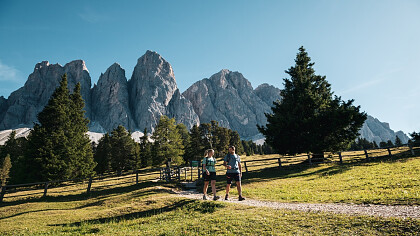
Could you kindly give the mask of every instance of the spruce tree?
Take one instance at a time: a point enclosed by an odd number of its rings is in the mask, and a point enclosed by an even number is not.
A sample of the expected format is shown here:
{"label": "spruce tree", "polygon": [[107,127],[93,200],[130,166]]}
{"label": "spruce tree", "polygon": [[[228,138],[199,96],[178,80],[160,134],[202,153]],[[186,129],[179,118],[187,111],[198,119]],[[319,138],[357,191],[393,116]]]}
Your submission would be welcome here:
{"label": "spruce tree", "polygon": [[354,100],[342,101],[340,97],[334,96],[331,90],[331,86],[327,81],[325,76],[315,75],[314,64],[303,47],[300,47],[294,65],[285,72],[290,76],[290,79],[284,79],[284,87],[281,91],[282,100],[273,103],[272,114],[266,114],[267,120],[268,121],[266,127],[258,126],[259,131],[266,137],[266,142],[272,146],[279,154],[285,154],[294,155],[300,153],[309,153],[320,154],[323,158],[323,152],[328,151],[338,151],[347,149],[349,145],[358,135],[358,131],[363,124],[366,118],[366,114],[360,111],[360,107],[352,105]]}
{"label": "spruce tree", "polygon": [[140,167],[140,158],[137,151],[137,145],[131,137],[131,134],[123,126],[119,125],[118,127],[111,132],[110,142],[111,144],[111,163],[112,170],[120,174],[124,171],[130,170],[134,170]]}
{"label": "spruce tree", "polygon": [[397,147],[402,145],[402,141],[401,140],[397,135],[395,141],[395,146],[397,146]]}
{"label": "spruce tree", "polygon": [[411,137],[410,141],[415,145],[419,145],[420,143],[420,132],[414,132],[409,134]]}
{"label": "spruce tree", "polygon": [[90,141],[86,135],[88,121],[84,116],[83,108],[84,104],[80,94],[80,84],[76,86],[73,94],[71,96],[67,84],[67,77],[65,73],[61,79],[60,84],[56,89],[45,107],[37,116],[39,123],[34,125],[33,129],[28,137],[28,147],[25,156],[25,163],[27,163],[27,177],[30,181],[67,179],[72,178],[84,178],[96,174],[93,170],[95,166]]}
{"label": "spruce tree", "polygon": [[189,141],[186,147],[185,146],[185,151],[184,160],[187,162],[194,160],[199,160],[201,159],[204,152],[204,147],[199,126],[195,125],[190,129],[189,136],[190,136]]}
{"label": "spruce tree", "polygon": [[152,162],[151,144],[148,137],[148,133],[147,128],[145,128],[143,133],[145,134],[140,138],[140,151],[141,167],[145,167],[152,166],[153,163]]}
{"label": "spruce tree", "polygon": [[229,145],[231,146],[235,146],[235,150],[237,154],[242,154],[244,153],[243,149],[244,151],[240,137],[237,131],[229,130],[230,141]]}
{"label": "spruce tree", "polygon": [[174,118],[170,119],[166,116],[161,116],[159,121],[153,133],[152,138],[154,141],[152,149],[152,153],[154,154],[153,165],[155,166],[159,166],[165,163],[169,160],[172,160],[173,163],[180,165],[184,162],[182,157],[184,153],[184,147],[182,143],[182,138],[178,131],[177,131]]}
{"label": "spruce tree", "polygon": [[72,94],[70,96],[70,116],[71,128],[69,132],[70,136],[69,135],[70,147],[73,149],[70,157],[70,161],[69,168],[71,168],[70,173],[70,178],[81,178],[93,175],[96,164],[94,160],[91,142],[87,134],[89,121],[85,116],[85,112],[84,108],[85,104],[81,94],[81,87],[80,83],[77,83]]}
{"label": "spruce tree", "polygon": [[23,179],[26,174],[23,169],[25,164],[23,158],[26,147],[27,141],[25,137],[16,138],[16,132],[12,131],[4,145],[1,149],[0,154],[0,164],[4,158],[8,155],[10,156],[12,166],[10,170],[10,177],[8,182],[11,184],[15,184],[22,183]]}
{"label": "spruce tree", "polygon": [[107,173],[105,172],[109,172],[112,170],[111,165],[111,161],[112,157],[111,156],[111,150],[112,148],[111,141],[109,133],[106,133],[99,141],[97,146],[95,150],[94,159],[97,164],[96,168],[95,166],[95,171],[100,174]]}

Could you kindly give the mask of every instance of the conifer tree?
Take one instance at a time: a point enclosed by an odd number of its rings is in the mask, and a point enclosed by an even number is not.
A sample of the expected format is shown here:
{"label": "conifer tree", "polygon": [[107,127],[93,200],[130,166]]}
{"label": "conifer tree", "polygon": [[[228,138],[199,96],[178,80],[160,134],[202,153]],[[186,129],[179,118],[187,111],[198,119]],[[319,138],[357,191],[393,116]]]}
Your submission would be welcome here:
{"label": "conifer tree", "polygon": [[83,108],[84,104],[80,94],[80,84],[76,86],[74,92],[71,96],[67,86],[67,77],[64,73],[59,85],[56,89],[45,107],[38,115],[39,124],[35,124],[33,129],[28,137],[28,147],[25,156],[25,160],[28,180],[33,181],[57,180],[61,179],[80,178],[91,176],[95,174],[93,170],[95,166],[90,141],[86,135],[88,121],[84,116]]}
{"label": "conifer tree", "polygon": [[179,165],[183,163],[184,145],[183,147],[181,135],[177,131],[174,118],[170,119],[166,116],[161,116],[159,121],[153,133],[152,138],[154,141],[152,148],[152,153],[154,154],[153,165],[155,166],[159,166],[165,163],[169,160],[172,160],[173,163]]}
{"label": "conifer tree", "polygon": [[81,94],[81,87],[80,83],[77,83],[72,94],[70,96],[70,118],[71,128],[69,131],[69,135],[70,147],[72,148],[72,152],[70,158],[70,162],[69,166],[70,170],[70,178],[77,178],[91,176],[94,174],[94,170],[96,163],[94,160],[91,142],[87,134],[89,121],[85,116],[85,112],[84,108],[85,104]]}
{"label": "conifer tree", "polygon": [[242,154],[244,153],[242,143],[239,135],[237,131],[229,130],[230,141],[229,145],[231,146],[235,146],[235,150],[237,154]]}
{"label": "conifer tree", "polygon": [[360,112],[360,107],[353,106],[353,100],[342,101],[340,97],[334,96],[331,90],[331,86],[327,81],[325,76],[315,75],[314,64],[303,47],[300,47],[294,65],[285,72],[290,76],[290,79],[284,79],[284,88],[281,92],[282,100],[273,103],[272,114],[266,114],[268,123],[266,127],[258,126],[259,131],[266,137],[266,142],[272,146],[279,154],[313,153],[322,156],[324,151],[338,151],[347,149],[349,145],[358,135],[358,131],[363,124],[367,114]]}
{"label": "conifer tree", "polygon": [[112,160],[111,154],[112,144],[111,146],[111,141],[109,133],[106,133],[99,141],[94,155],[94,159],[97,164],[96,168],[95,166],[95,171],[100,174],[107,173],[105,172],[109,172],[112,170],[111,165],[111,158]]}
{"label": "conifer tree", "polygon": [[24,150],[26,149],[26,145],[27,141],[25,137],[16,138],[16,132],[12,131],[4,145],[1,149],[0,154],[0,164],[7,155],[11,156],[10,157],[11,163],[12,166],[10,170],[10,177],[8,183],[13,184],[22,183],[22,178],[24,178],[25,173],[23,170],[25,164],[23,160]]}
{"label": "conifer tree", "polygon": [[415,145],[419,145],[420,143],[420,132],[412,132],[414,133],[410,133],[411,138],[410,141]]}
{"label": "conifer tree", "polygon": [[12,166],[11,161],[10,155],[8,153],[5,158],[3,160],[0,167],[1,167],[0,172],[0,178],[1,186],[5,186],[9,177],[10,170]]}
{"label": "conifer tree", "polygon": [[151,144],[149,141],[147,128],[145,128],[143,133],[145,134],[140,138],[140,151],[141,167],[145,167],[152,166],[152,161]]}
{"label": "conifer tree", "polygon": [[204,148],[200,130],[198,126],[194,125],[190,130],[189,135],[190,136],[189,141],[185,149],[184,161],[188,162],[194,160],[199,160],[201,159],[204,152]]}
{"label": "conifer tree", "polygon": [[111,146],[111,164],[112,170],[120,174],[124,171],[140,168],[140,158],[137,151],[137,145],[131,137],[131,134],[123,126],[119,125],[118,127],[111,132],[110,140]]}
{"label": "conifer tree", "polygon": [[395,141],[395,146],[401,146],[402,145],[402,141],[401,140],[397,135]]}

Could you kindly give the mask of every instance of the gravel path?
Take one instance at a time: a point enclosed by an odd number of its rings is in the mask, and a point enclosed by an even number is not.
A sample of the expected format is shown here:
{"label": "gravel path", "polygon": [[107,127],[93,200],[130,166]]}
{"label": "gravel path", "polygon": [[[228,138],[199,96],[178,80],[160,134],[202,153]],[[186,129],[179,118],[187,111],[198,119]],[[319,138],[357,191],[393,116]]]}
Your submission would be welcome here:
{"label": "gravel path", "polygon": [[[240,201],[236,198],[231,197],[228,202],[237,204],[241,204],[249,206],[264,207],[275,209],[286,209],[304,211],[310,212],[311,211],[321,211],[337,213],[341,214],[364,215],[384,217],[413,218],[420,219],[420,206],[397,205],[393,206],[389,205],[353,204],[329,203],[286,203],[263,201],[248,199],[248,198],[244,201]],[[192,199],[197,199],[202,200],[203,194],[193,191],[181,191],[175,193],[180,196]],[[221,199],[220,199],[217,201],[226,201]]]}

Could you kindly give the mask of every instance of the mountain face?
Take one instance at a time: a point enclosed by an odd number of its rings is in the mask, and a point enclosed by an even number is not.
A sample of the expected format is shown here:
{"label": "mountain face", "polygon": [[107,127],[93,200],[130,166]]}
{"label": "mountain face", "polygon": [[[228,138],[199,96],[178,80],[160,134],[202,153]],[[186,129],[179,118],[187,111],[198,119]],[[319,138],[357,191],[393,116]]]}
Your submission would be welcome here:
{"label": "mountain face", "polygon": [[2,120],[8,107],[7,100],[8,99],[6,99],[2,96],[0,96],[0,121]]}
{"label": "mountain face", "polygon": [[0,129],[1,130],[20,127],[32,127],[33,123],[37,121],[37,114],[44,108],[55,89],[59,84],[61,77],[64,73],[67,73],[69,90],[72,92],[76,84],[80,81],[82,90],[81,89],[82,96],[86,104],[86,115],[90,117],[90,94],[91,80],[84,62],[80,60],[76,60],[65,65],[64,67],[58,64],[50,65],[46,60],[36,65],[33,73],[29,75],[28,79],[24,86],[12,93],[7,100],[7,107],[1,116]]}
{"label": "mountain face", "polygon": [[147,51],[145,55],[139,58],[130,81],[127,81],[124,70],[116,63],[109,67],[105,73],[100,76],[97,84],[91,90],[91,79],[84,62],[80,60],[73,61],[63,66],[58,64],[52,65],[45,61],[37,64],[24,86],[11,94],[8,99],[0,97],[0,130],[13,129],[21,127],[32,127],[37,120],[36,116],[44,108],[55,89],[59,84],[62,74],[67,73],[69,90],[72,92],[76,83],[80,82],[82,96],[85,101],[86,116],[90,121],[89,130],[102,133],[112,130],[121,124],[131,131],[148,129],[152,131],[162,115],[173,117],[179,122],[184,123],[189,129],[195,124],[199,124],[199,118],[195,113],[191,103],[180,92],[177,86],[172,68],[168,62],[155,52]]}
{"label": "mountain face", "polygon": [[237,131],[242,138],[249,139],[254,138],[254,136],[260,136],[256,126],[258,124],[266,124],[266,118],[264,113],[270,111],[270,107],[255,93],[253,88],[248,80],[244,78],[242,74],[238,72],[232,72],[228,70],[223,70],[207,79],[204,79],[195,83],[182,94],[192,102],[195,111],[199,117],[201,122],[208,123],[212,120],[217,120],[221,126],[232,129]]}
{"label": "mountain face", "polygon": [[390,128],[389,124],[384,122],[381,122],[377,119],[369,115],[368,115],[367,119],[363,125],[363,126],[359,132],[361,138],[364,138],[371,142],[375,141],[378,145],[382,141],[386,142],[390,140],[394,143],[397,135],[400,139],[401,139],[402,143],[407,143],[409,139],[409,137],[401,131],[395,132],[391,129]]}
{"label": "mountain face", "polygon": [[[161,115],[165,115],[190,128],[195,124],[206,123],[215,120],[224,127],[238,131],[240,138],[257,140],[264,137],[257,130],[256,125],[266,125],[266,119],[264,113],[271,113],[271,107],[276,100],[281,100],[279,89],[267,84],[262,84],[254,90],[249,81],[240,73],[223,70],[208,78],[196,82],[182,94],[177,86],[173,70],[170,64],[156,52],[148,51],[139,58],[131,78],[128,82],[124,71],[119,64],[115,63],[108,68],[105,73],[100,76],[98,83],[91,89],[91,79],[84,62],[80,60],[73,61],[63,66],[56,64],[50,64],[46,61],[37,64],[24,86],[11,94],[7,99],[0,97],[0,130],[15,129],[21,127],[32,127],[37,120],[36,116],[44,107],[57,86],[63,74],[67,73],[69,90],[72,92],[76,83],[81,82],[82,96],[85,101],[86,117],[90,120],[89,129],[94,132],[102,133],[111,131],[120,124],[132,131],[143,131],[146,127],[150,133],[158,122]],[[395,132],[389,128],[389,124],[383,123],[369,115],[360,132],[360,137],[378,142],[390,140],[394,142],[397,135],[405,144],[409,138],[401,131]]]}
{"label": "mountain face", "polygon": [[155,127],[158,122],[161,115],[165,115],[177,118],[177,122],[183,122],[189,129],[195,124],[199,123],[199,118],[195,113],[191,103],[187,100],[179,93],[171,65],[158,54],[155,52],[147,51],[146,54],[139,58],[129,83],[130,106],[136,126],[142,128],[146,128],[150,131]]}
{"label": "mountain face", "polygon": [[106,70],[105,74],[101,74],[97,84],[92,88],[92,120],[90,130],[96,132],[100,132],[109,131],[115,129],[118,125],[122,125],[130,130],[135,130],[136,127],[129,108],[128,82],[125,75],[125,71],[121,68],[119,64],[115,63]]}
{"label": "mountain face", "polygon": [[254,91],[256,95],[270,107],[273,106],[273,102],[279,100],[281,100],[280,91],[280,89],[266,83],[259,85]]}

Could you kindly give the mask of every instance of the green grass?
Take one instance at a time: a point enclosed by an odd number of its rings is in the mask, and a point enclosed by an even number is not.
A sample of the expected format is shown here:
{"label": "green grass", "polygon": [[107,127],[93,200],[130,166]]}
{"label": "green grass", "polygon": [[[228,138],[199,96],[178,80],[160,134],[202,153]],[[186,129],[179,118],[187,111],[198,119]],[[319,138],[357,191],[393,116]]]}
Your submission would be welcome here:
{"label": "green grass", "polygon": [[[413,157],[409,158],[403,157],[385,157],[369,162],[348,163],[344,164],[332,163],[315,165],[311,166],[307,165],[299,165],[280,168],[272,168],[268,170],[260,170],[244,173],[243,180],[243,194],[248,197],[258,199],[283,202],[328,202],[386,204],[396,205],[400,204],[409,205],[420,205],[420,157]],[[221,176],[218,187],[224,189],[223,177]],[[232,193],[237,193],[234,187]],[[223,189],[219,192],[223,195]]]}
{"label": "green grass", "polygon": [[20,201],[2,203],[0,210],[0,235],[79,235],[84,234],[107,235],[258,235],[302,235],[306,234],[355,235],[411,235],[420,231],[420,220],[388,219],[373,217],[338,215],[329,213],[313,213],[285,210],[276,210],[236,205],[222,202],[202,201],[180,198],[170,193],[168,188],[173,186],[162,187],[152,183],[144,183],[139,186],[126,186],[92,193],[90,197],[81,194],[34,199],[24,203]]}
{"label": "green grass", "polygon": [[[0,203],[0,235],[82,235],[86,234],[105,235],[286,235],[412,235],[420,233],[420,220],[354,216],[326,213],[304,212],[251,207],[222,202],[200,201],[180,198],[170,192],[170,188],[175,188],[175,184],[143,182],[134,186],[135,175],[124,178],[114,178],[93,183],[91,195],[86,195],[86,183],[50,189],[46,198],[40,198],[43,190],[28,190],[27,193],[36,193],[32,199],[18,197],[19,193],[8,193],[4,203]],[[355,161],[343,164],[329,163],[309,166],[308,164],[288,165],[277,169],[275,161],[260,167],[250,167],[251,171],[243,175],[244,195],[251,198],[283,202],[329,202],[420,205],[420,157],[409,157],[403,155],[399,156],[377,158],[372,161]],[[223,170],[219,170],[218,187],[220,195],[224,194],[225,181]],[[243,160],[271,158],[276,156],[277,155],[244,157]],[[232,196],[237,191],[232,188]],[[271,169],[262,169],[271,165]]]}

